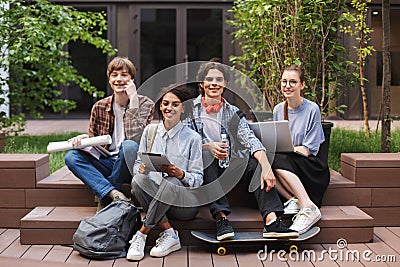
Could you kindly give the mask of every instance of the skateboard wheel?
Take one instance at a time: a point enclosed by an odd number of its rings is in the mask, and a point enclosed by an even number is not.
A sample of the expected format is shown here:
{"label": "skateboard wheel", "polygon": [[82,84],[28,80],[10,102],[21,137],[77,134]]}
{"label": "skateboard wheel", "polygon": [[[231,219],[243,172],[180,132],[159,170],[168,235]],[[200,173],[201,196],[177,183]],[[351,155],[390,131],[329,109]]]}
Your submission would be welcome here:
{"label": "skateboard wheel", "polygon": [[295,245],[291,245],[289,249],[291,251],[295,251],[293,250],[298,251],[298,247]]}
{"label": "skateboard wheel", "polygon": [[221,256],[225,255],[226,253],[226,248],[224,247],[219,247],[217,250],[217,254]]}

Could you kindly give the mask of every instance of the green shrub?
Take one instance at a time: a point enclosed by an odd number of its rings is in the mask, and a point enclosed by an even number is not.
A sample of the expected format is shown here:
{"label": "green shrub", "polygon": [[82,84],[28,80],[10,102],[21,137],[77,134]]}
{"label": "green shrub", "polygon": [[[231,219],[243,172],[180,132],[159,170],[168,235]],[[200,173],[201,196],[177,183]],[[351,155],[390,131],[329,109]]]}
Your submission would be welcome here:
{"label": "green shrub", "polygon": [[[365,137],[365,131],[359,131],[351,130],[340,128],[332,128],[329,150],[329,167],[339,172],[340,168],[340,153],[379,153],[381,150],[381,135],[380,131],[371,133],[371,137],[369,139]],[[392,130],[392,152],[400,152],[400,129]]]}

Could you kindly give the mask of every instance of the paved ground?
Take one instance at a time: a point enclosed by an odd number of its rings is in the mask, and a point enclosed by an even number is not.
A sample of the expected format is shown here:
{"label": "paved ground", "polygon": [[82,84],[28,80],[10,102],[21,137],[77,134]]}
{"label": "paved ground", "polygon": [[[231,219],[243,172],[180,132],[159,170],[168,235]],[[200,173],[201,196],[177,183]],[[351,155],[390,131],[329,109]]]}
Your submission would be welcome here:
{"label": "paved ground", "polygon": [[[26,128],[23,134],[38,135],[52,133],[60,133],[73,132],[73,131],[85,133],[88,131],[89,121],[90,120],[80,119],[72,120],[28,120]],[[358,130],[364,127],[364,121],[358,120],[328,120],[334,123],[334,127],[342,127],[344,128]],[[371,130],[376,130],[378,121],[374,120],[369,121]],[[400,121],[395,121],[392,128],[400,127]],[[382,125],[379,123],[379,129]]]}

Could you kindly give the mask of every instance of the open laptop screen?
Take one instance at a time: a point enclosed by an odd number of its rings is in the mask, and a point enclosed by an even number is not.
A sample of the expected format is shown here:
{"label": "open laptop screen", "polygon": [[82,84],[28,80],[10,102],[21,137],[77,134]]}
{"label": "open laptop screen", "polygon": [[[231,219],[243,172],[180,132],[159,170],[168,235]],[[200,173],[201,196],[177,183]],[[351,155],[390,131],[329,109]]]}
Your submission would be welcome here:
{"label": "open laptop screen", "polygon": [[289,125],[287,120],[282,121],[273,121],[261,122],[249,123],[250,127],[253,131],[255,135],[262,143],[269,153],[273,153],[278,152],[282,153],[287,152],[294,152],[294,149],[291,135]]}

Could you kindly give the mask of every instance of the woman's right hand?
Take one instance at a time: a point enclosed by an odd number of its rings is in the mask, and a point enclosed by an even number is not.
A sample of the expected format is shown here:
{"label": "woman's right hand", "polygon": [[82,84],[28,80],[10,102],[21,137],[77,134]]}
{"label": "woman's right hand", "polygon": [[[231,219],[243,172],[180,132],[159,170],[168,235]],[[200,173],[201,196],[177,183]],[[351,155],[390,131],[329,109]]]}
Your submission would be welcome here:
{"label": "woman's right hand", "polygon": [[81,140],[87,138],[89,138],[89,135],[87,134],[82,134],[80,135],[79,135],[75,137],[69,139],[68,142],[72,143],[72,144],[74,148],[80,146],[81,144]]}
{"label": "woman's right hand", "polygon": [[142,174],[146,174],[146,175],[148,174],[150,170],[148,169],[144,163],[141,163],[140,167],[139,165],[138,173]]}
{"label": "woman's right hand", "polygon": [[212,155],[217,159],[220,160],[228,157],[228,155],[226,149],[228,146],[227,144],[220,142],[211,142],[209,143],[203,144],[203,150],[209,150]]}

